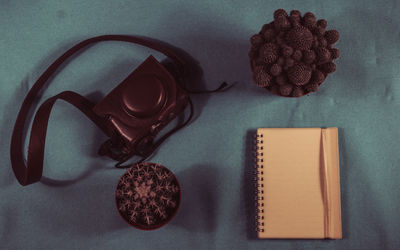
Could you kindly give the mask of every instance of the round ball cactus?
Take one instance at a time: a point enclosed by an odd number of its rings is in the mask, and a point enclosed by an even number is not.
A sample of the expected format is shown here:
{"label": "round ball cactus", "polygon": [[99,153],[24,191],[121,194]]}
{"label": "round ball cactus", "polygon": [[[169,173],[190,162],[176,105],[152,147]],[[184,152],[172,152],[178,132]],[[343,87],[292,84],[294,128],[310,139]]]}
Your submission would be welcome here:
{"label": "round ball cactus", "polygon": [[145,230],[150,230],[158,228],[169,222],[176,213],[180,204],[181,196],[179,183],[172,172],[162,165],[149,162],[135,164],[130,168],[120,177],[115,194],[117,207],[120,214],[129,224],[137,228]]}
{"label": "round ball cactus", "polygon": [[318,90],[319,86],[324,82],[328,74],[332,73],[336,70],[336,66],[332,61],[338,58],[340,54],[338,49],[332,46],[339,40],[339,32],[335,30],[326,30],[328,22],[324,19],[317,20],[316,16],[310,12],[305,13],[303,18],[298,10],[292,10],[289,15],[284,9],[279,9],[274,12],[274,21],[264,25],[259,33],[251,37],[251,49],[249,55],[255,84],[266,89],[271,92],[278,95],[290,97],[299,97]]}

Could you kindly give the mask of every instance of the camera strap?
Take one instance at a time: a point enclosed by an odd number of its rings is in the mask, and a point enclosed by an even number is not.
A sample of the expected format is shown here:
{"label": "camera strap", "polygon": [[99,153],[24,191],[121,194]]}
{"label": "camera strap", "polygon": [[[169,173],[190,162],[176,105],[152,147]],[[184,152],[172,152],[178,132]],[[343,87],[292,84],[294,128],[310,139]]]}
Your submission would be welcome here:
{"label": "camera strap", "polygon": [[[81,111],[101,129],[105,131],[103,118],[96,115],[92,109],[95,104],[88,100],[84,97],[72,91],[65,91],[57,95],[46,100],[40,107],[35,115],[31,131],[26,163],[25,163],[23,151],[24,145],[24,127],[30,110],[37,95],[51,75],[55,73],[59,66],[75,53],[81,49],[91,44],[103,41],[121,41],[133,43],[148,47],[162,53],[173,60],[178,66],[183,76],[185,69],[185,62],[172,51],[161,45],[139,37],[127,35],[104,35],[85,40],[77,44],[68,50],[49,66],[45,72],[39,77],[27,94],[19,111],[14,127],[11,140],[10,154],[12,167],[15,175],[20,184],[24,186],[39,181],[42,175],[46,134],[49,117],[54,103],[59,99],[67,102],[73,105]],[[179,125],[167,133],[154,144],[151,151],[148,156],[168,137],[187,124],[193,116],[193,106],[189,98],[189,103],[191,107],[191,112],[189,117],[183,124]],[[215,92],[225,87],[227,83],[223,83]],[[119,164],[127,160],[132,156],[122,159]],[[196,93],[195,91],[187,91],[189,92]]]}

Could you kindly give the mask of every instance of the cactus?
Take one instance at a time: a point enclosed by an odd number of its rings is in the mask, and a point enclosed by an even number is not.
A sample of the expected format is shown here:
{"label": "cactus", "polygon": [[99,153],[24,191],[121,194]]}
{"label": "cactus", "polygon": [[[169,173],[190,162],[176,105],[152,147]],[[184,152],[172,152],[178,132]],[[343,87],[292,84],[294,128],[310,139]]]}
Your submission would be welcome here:
{"label": "cactus", "polygon": [[279,9],[274,12],[274,21],[264,25],[259,33],[254,35],[250,39],[251,45],[251,49],[249,53],[253,74],[253,78],[254,82],[257,86],[262,87],[278,95],[285,96],[298,97],[312,92],[316,92],[328,75],[336,70],[336,65],[332,62],[339,57],[339,50],[332,47],[339,39],[339,32],[335,30],[330,30],[326,31],[327,21],[323,19],[317,20],[314,14],[307,12],[302,18],[300,12],[296,10],[292,10],[289,16],[284,9]]}
{"label": "cactus", "polygon": [[176,177],[166,168],[161,165],[148,162],[136,164],[127,170],[127,172],[121,177],[117,186],[116,195],[117,208],[122,217],[130,224],[141,229],[155,229],[165,224],[173,217],[177,210],[180,200],[180,188]]}

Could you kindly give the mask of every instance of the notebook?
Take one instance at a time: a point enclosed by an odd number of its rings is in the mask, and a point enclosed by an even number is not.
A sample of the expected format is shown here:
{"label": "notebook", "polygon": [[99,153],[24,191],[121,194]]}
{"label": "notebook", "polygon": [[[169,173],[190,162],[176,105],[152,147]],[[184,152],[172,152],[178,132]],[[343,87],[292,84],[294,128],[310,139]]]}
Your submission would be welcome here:
{"label": "notebook", "polygon": [[256,148],[257,210],[257,232],[259,238],[295,238],[312,239],[323,238],[342,239],[340,188],[338,140],[338,128],[258,128],[256,138]]}

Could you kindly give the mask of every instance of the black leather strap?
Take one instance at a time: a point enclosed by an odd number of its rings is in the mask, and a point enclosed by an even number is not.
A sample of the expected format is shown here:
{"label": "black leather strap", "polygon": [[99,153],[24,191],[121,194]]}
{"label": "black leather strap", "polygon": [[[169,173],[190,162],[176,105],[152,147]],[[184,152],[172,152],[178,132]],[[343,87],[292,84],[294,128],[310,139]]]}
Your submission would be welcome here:
{"label": "black leather strap", "polygon": [[62,55],[53,63],[49,67],[39,78],[35,83],[26,96],[18,114],[14,127],[11,141],[10,154],[12,167],[15,175],[20,184],[24,186],[39,181],[42,175],[46,132],[49,117],[52,107],[56,100],[61,99],[72,104],[84,113],[95,123],[104,130],[102,120],[94,114],[91,110],[94,104],[78,94],[70,91],[63,92],[49,99],[42,104],[35,116],[32,128],[28,151],[27,161],[25,165],[23,153],[23,133],[26,120],[30,109],[38,93],[46,82],[62,63],[79,50],[91,44],[103,41],[123,41],[142,45],[158,51],[173,59],[181,68],[183,72],[185,68],[185,62],[178,56],[170,50],[165,47],[140,37],[125,35],[104,35],[85,40],[77,44],[71,48]]}

